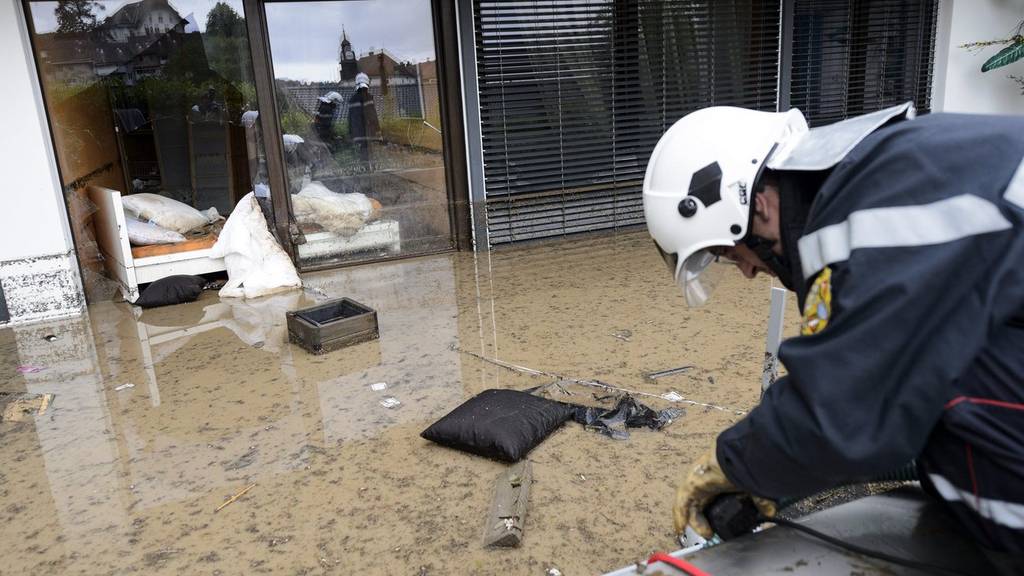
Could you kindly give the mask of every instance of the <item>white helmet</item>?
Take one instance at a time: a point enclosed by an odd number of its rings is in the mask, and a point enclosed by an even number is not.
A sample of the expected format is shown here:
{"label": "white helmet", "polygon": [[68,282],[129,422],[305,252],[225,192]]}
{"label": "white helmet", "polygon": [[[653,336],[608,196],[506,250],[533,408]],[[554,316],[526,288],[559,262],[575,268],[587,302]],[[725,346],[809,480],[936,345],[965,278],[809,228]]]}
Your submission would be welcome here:
{"label": "white helmet", "polygon": [[364,87],[369,87],[369,83],[370,81],[368,75],[361,72],[356,75],[355,82],[357,88]]}
{"label": "white helmet", "polygon": [[701,275],[715,259],[707,248],[734,245],[746,236],[750,219],[751,194],[766,161],[774,148],[809,131],[801,111],[795,109],[782,113],[763,112],[733,107],[709,107],[689,114],[675,123],[660,139],[649,160],[643,185],[643,204],[648,229],[691,307],[705,303],[711,290],[709,274]]}

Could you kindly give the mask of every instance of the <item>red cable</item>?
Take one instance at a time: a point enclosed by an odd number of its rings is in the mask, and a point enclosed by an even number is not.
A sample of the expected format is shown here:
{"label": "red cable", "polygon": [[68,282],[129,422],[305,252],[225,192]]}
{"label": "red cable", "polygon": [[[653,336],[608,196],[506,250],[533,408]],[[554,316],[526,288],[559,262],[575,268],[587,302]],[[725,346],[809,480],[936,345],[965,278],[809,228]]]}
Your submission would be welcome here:
{"label": "red cable", "polygon": [[674,557],[662,552],[656,552],[647,560],[647,564],[658,562],[664,563],[677,569],[690,576],[712,576],[686,561],[679,558]]}

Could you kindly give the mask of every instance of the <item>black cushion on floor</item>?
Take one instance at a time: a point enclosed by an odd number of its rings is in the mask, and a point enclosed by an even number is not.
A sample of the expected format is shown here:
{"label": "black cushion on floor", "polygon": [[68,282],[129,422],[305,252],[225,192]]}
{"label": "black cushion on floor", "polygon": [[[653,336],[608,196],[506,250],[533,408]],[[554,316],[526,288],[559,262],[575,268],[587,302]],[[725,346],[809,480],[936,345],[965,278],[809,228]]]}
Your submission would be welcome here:
{"label": "black cushion on floor", "polygon": [[144,308],[151,308],[195,301],[202,292],[207,280],[199,276],[183,275],[177,275],[160,279],[149,284],[134,304]]}
{"label": "black cushion on floor", "polygon": [[510,462],[518,461],[573,415],[574,406],[513,390],[489,389],[466,401],[421,433],[422,437],[442,445],[482,456]]}

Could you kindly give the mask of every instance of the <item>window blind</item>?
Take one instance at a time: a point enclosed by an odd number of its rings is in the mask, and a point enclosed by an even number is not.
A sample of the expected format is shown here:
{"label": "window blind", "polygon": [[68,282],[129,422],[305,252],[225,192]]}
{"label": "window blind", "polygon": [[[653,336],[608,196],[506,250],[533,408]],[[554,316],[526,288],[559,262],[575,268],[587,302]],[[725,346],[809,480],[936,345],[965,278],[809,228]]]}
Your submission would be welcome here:
{"label": "window blind", "polygon": [[813,127],[912,100],[921,113],[929,111],[938,0],[794,0],[791,84],[790,105],[802,110]]}
{"label": "window blind", "polygon": [[660,136],[679,118],[693,110],[712,105],[733,105],[775,111],[777,97],[780,3],[745,0],[547,0],[473,0],[488,227],[491,244],[503,243],[643,224],[641,188],[647,161]]}

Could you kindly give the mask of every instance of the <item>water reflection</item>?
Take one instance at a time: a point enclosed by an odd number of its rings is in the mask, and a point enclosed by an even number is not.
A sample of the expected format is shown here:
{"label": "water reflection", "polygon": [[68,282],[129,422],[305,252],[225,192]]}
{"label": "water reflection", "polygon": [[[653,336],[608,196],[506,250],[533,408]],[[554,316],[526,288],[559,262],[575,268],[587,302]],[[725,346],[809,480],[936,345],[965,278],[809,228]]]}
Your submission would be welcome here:
{"label": "water reflection", "polygon": [[[503,465],[429,444],[418,437],[420,430],[468,397],[492,386],[522,389],[546,382],[484,363],[451,350],[452,345],[486,356],[577,377],[593,377],[655,393],[670,387],[702,400],[733,404],[757,400],[761,354],[748,351],[751,342],[764,341],[763,323],[749,306],[750,286],[740,282],[722,287],[723,310],[686,310],[643,234],[487,255],[454,254],[306,275],[307,290],[250,301],[220,300],[212,292],[196,303],[137,313],[126,304],[94,304],[83,318],[0,331],[0,394],[56,394],[48,411],[22,423],[0,422],[0,539],[9,545],[4,573],[313,573],[420,574],[474,573],[479,574],[535,573],[538,566],[555,564],[568,573],[591,573],[625,564],[639,551],[670,538],[671,524],[663,504],[671,501],[677,471],[665,457],[683,461],[696,455],[731,415],[693,411],[664,432],[633,434],[626,444],[569,425],[531,452],[535,473],[527,541],[522,549],[497,555],[478,546],[494,478]],[[344,295],[377,309],[381,339],[316,357],[286,342],[284,310]],[[682,364],[699,364],[692,373],[645,383],[641,374]],[[730,326],[717,347],[702,346],[700,336],[717,326]],[[215,508],[253,482],[256,487],[220,512]],[[574,390],[573,401],[595,402],[589,389]],[[631,343],[610,336],[621,328],[632,330]],[[393,395],[402,405],[388,409],[379,402]],[[36,373],[17,373],[24,364],[46,368]]]}

